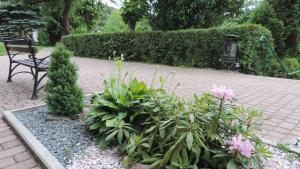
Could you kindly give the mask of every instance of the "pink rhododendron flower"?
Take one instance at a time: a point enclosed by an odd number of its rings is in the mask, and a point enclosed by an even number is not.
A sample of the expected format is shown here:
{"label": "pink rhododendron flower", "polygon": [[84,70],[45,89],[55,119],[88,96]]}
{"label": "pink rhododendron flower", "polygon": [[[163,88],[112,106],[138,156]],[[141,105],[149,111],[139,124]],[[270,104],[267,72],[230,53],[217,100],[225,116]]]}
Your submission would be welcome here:
{"label": "pink rhododendron flower", "polygon": [[228,89],[224,86],[220,85],[219,87],[214,84],[213,87],[212,92],[213,96],[218,97],[218,98],[226,100],[232,98],[234,94],[232,89]]}
{"label": "pink rhododendron flower", "polygon": [[241,134],[233,136],[228,142],[229,148],[229,153],[235,154],[238,153],[247,157],[250,157],[253,150],[253,146],[251,141],[248,139],[243,139],[242,135]]}

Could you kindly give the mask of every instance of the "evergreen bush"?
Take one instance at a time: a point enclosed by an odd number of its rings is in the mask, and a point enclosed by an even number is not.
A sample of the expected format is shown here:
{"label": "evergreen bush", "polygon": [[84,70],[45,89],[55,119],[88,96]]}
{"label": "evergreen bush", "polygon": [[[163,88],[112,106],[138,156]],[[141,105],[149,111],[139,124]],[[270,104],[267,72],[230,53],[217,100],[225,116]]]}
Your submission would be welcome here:
{"label": "evergreen bush", "polygon": [[51,55],[50,68],[49,66],[48,75],[49,79],[46,85],[46,102],[48,105],[49,113],[53,115],[73,115],[81,113],[82,109],[83,92],[77,84],[78,76],[77,71],[78,69],[76,65],[70,61],[71,52],[66,49],[62,44],[57,44],[54,51]]}

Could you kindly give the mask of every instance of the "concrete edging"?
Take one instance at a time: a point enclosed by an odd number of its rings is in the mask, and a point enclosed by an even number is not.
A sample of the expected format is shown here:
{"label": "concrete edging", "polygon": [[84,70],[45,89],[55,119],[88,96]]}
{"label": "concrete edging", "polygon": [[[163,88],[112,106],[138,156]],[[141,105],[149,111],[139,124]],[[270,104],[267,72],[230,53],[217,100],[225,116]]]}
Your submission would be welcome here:
{"label": "concrete edging", "polygon": [[[269,145],[276,147],[278,147],[277,143],[268,139],[261,138],[262,142]],[[300,150],[296,148],[289,145],[288,144],[289,151],[293,153],[300,154]]]}
{"label": "concrete edging", "polygon": [[43,168],[50,169],[65,169],[63,165],[58,161],[40,141],[38,141],[32,133],[15,117],[13,113],[16,112],[30,110],[45,106],[45,104],[42,105],[34,106],[21,109],[18,109],[10,111],[4,111],[3,114],[3,118],[25,144],[27,148],[31,151],[38,161]]}

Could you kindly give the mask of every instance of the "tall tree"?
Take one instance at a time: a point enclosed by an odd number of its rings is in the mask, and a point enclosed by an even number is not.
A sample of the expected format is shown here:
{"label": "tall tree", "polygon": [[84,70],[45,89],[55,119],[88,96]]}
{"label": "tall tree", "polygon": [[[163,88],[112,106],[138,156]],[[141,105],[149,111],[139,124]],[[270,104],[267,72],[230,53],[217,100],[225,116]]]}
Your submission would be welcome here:
{"label": "tall tree", "polygon": [[94,26],[96,22],[95,21],[101,16],[101,12],[104,7],[102,3],[100,1],[96,0],[79,0],[77,4],[76,2],[76,7],[75,7],[76,12],[79,16],[83,17],[84,21],[86,24],[88,32],[91,32],[93,27]]}
{"label": "tall tree", "polygon": [[285,43],[288,49],[292,53],[296,51],[297,45],[297,40],[299,40],[300,28],[300,1],[298,0],[283,0],[285,1],[279,0],[268,0],[268,1],[275,11],[277,16],[277,18],[283,22],[285,29],[284,35]]}
{"label": "tall tree", "polygon": [[64,5],[63,16],[63,20],[64,30],[66,35],[70,34],[70,28],[69,19],[69,15],[73,1],[74,0],[64,0]]}
{"label": "tall tree", "polygon": [[60,4],[60,1],[63,1],[63,7],[62,16],[63,20],[64,32],[66,35],[70,34],[69,14],[72,6],[72,4],[74,0],[19,0],[22,1],[24,5],[25,4],[29,6],[38,6],[42,3],[49,3]]}
{"label": "tall tree", "polygon": [[274,37],[276,41],[277,48],[277,52],[282,55],[289,53],[294,54],[297,50],[297,42],[300,38],[300,0],[284,0],[286,1],[278,0],[264,0],[264,2],[255,10],[250,19],[250,22],[257,23],[261,24],[271,30]]}
{"label": "tall tree", "polygon": [[148,9],[148,4],[146,0],[125,0],[124,5],[122,8],[122,15],[123,21],[127,24],[130,31],[134,31],[136,27],[136,23],[142,19],[146,14]]}
{"label": "tall tree", "polygon": [[[5,4],[7,5],[1,5],[0,10],[0,28],[1,32],[0,35],[0,39],[8,39],[23,38],[26,29],[31,29],[38,28],[46,25],[45,24],[45,23],[41,17],[35,12],[31,10],[26,9],[25,7],[19,4],[15,5]],[[15,34],[18,33],[18,36]]]}
{"label": "tall tree", "polygon": [[174,30],[192,28],[206,28],[217,25],[223,22],[225,18],[231,17],[241,12],[242,7],[244,3],[244,0],[190,0],[175,0],[171,1],[161,0],[149,0],[150,4],[149,16],[151,25],[153,28],[161,30]]}

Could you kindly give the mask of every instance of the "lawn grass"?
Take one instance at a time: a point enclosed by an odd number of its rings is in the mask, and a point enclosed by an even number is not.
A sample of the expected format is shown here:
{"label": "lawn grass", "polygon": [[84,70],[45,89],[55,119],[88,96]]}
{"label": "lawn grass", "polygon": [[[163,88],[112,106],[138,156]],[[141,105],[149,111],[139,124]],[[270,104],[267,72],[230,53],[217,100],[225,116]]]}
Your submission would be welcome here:
{"label": "lawn grass", "polygon": [[6,51],[3,43],[1,41],[0,44],[0,56],[5,55],[6,55]]}

